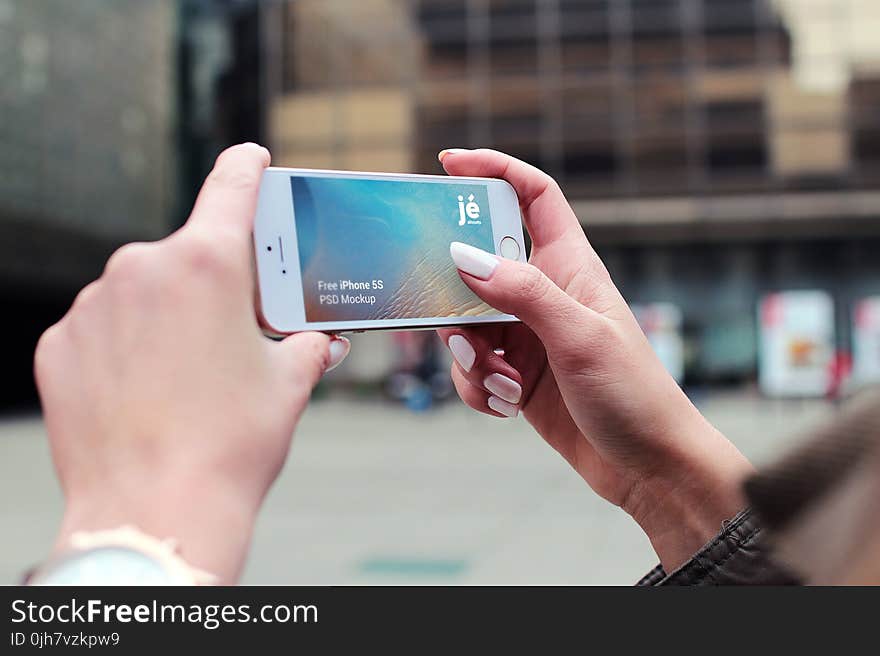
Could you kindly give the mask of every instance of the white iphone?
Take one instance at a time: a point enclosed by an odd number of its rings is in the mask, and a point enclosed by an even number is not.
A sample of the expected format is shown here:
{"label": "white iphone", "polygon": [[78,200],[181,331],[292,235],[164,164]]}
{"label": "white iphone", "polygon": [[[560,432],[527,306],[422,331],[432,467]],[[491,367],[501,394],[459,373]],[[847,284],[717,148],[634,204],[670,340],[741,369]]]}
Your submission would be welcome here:
{"label": "white iphone", "polygon": [[506,181],[496,179],[275,168],[267,168],[261,183],[254,229],[254,242],[261,323],[268,332],[280,335],[311,329],[333,333],[370,330],[398,330],[517,321],[516,317],[498,312],[483,302],[464,284],[450,256],[450,243],[457,240],[511,259],[525,261],[525,246],[520,208],[515,191]]}

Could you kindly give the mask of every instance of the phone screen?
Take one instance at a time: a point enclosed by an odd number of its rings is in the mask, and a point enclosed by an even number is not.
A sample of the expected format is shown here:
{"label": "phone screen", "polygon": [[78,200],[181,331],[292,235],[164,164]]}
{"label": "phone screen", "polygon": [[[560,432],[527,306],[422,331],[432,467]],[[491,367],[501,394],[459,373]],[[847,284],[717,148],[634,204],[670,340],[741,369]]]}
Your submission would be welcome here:
{"label": "phone screen", "polygon": [[494,244],[487,185],[474,183],[450,184],[445,183],[308,176],[291,176],[291,186],[306,322],[318,322],[499,315],[498,311],[485,304],[462,282],[449,254],[449,243],[457,240],[494,253]]}

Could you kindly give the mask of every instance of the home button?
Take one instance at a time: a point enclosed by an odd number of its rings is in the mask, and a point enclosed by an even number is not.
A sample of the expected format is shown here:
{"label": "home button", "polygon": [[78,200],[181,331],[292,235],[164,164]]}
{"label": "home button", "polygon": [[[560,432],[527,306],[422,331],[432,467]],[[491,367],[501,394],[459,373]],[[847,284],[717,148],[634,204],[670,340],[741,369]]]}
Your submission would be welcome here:
{"label": "home button", "polygon": [[520,253],[520,246],[514,238],[510,236],[505,236],[500,243],[500,254],[505,258],[513,260],[519,259]]}

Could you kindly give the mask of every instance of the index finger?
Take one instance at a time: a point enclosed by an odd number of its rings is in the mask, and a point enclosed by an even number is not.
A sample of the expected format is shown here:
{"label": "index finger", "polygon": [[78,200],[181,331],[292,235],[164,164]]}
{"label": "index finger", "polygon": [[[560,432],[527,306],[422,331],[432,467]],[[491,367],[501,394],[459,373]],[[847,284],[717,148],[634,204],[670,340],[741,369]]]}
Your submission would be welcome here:
{"label": "index finger", "polygon": [[499,178],[508,181],[517,193],[528,230],[536,247],[542,246],[564,237],[583,236],[583,231],[578,220],[558,185],[550,175],[523,161],[501,152],[490,149],[477,149],[473,150],[456,148],[442,151],[438,156],[445,170],[451,175]]}
{"label": "index finger", "polygon": [[270,162],[270,155],[267,149],[254,143],[246,143],[229,147],[219,155],[212,170],[206,179],[200,191],[194,207],[184,229],[188,231],[207,230],[214,234],[220,231],[226,231],[243,240],[250,240],[262,174]]}

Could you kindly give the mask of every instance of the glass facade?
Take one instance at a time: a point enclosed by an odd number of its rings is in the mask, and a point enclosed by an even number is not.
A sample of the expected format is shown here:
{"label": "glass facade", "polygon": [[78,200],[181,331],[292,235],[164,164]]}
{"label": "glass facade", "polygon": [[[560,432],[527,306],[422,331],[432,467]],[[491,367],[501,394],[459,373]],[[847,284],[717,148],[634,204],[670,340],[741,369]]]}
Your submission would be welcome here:
{"label": "glass facade", "polygon": [[316,168],[441,173],[435,154],[442,148],[488,146],[515,154],[556,176],[629,301],[674,304],[682,310],[688,377],[750,375],[755,366],[755,303],[760,294],[777,289],[816,287],[833,292],[843,344],[853,302],[880,292],[880,41],[880,2],[869,0],[124,0],[0,0],[0,256],[3,277],[67,295],[98,274],[109,252],[124,240],[158,238],[175,227],[186,214],[216,154],[229,143],[254,139],[271,146],[275,164]]}
{"label": "glass facade", "polygon": [[[880,11],[872,0],[371,0],[356,3],[299,0],[281,4],[268,24],[280,28],[267,57],[281,60],[269,85],[273,106],[273,142],[286,161],[346,167],[359,163],[418,171],[436,171],[435,154],[441,147],[491,145],[525,158],[553,174],[573,199],[720,194],[801,190],[850,190],[876,186],[880,179],[872,117],[880,114],[876,89],[880,82],[880,48],[872,37],[880,27]],[[362,120],[361,130],[352,127],[352,120]]]}
{"label": "glass facade", "polygon": [[513,153],[556,176],[629,301],[671,303],[682,310],[688,380],[727,379],[753,375],[756,364],[756,298],[769,290],[812,287],[829,290],[836,300],[841,346],[846,347],[850,309],[859,296],[880,291],[880,266],[872,255],[880,244],[880,132],[880,4],[873,0],[363,0],[359,2],[300,0],[261,5],[268,136],[277,164],[294,166],[439,173],[436,153],[443,148],[488,146]]}

